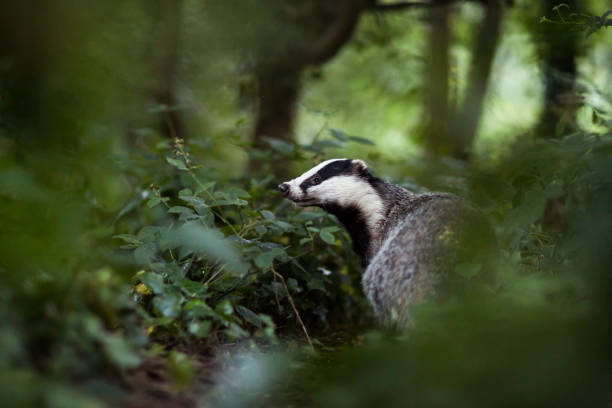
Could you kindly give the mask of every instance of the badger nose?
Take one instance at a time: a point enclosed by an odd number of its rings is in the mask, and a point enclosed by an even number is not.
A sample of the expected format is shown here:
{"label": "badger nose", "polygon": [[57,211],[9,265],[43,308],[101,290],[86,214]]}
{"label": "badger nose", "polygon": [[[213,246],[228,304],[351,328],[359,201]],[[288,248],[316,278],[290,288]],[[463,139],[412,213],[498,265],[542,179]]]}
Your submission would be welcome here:
{"label": "badger nose", "polygon": [[289,191],[289,187],[288,183],[282,183],[278,185],[278,189],[279,189],[283,197],[287,197]]}

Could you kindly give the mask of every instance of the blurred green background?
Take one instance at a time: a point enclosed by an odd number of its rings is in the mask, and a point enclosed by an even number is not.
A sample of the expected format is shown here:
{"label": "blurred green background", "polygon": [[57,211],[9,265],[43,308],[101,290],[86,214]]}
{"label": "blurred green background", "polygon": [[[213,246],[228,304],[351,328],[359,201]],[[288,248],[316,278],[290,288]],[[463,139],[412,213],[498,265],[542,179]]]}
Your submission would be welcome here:
{"label": "blurred green background", "polygon": [[[366,0],[224,1],[194,0],[74,1],[35,2],[30,0],[0,5],[0,337],[0,395],[5,406],[93,407],[104,406],[512,406],[606,406],[611,404],[612,220],[612,48],[610,3],[605,1],[434,1],[419,3]],[[477,203],[494,227],[501,248],[494,282],[486,288],[471,284],[479,277],[465,274],[465,289],[444,304],[430,303],[417,307],[415,328],[403,333],[380,332],[360,288],[360,262],[351,251],[350,240],[334,218],[318,210],[298,211],[275,192],[275,186],[327,158],[363,158],[377,175],[415,191],[450,191]]]}

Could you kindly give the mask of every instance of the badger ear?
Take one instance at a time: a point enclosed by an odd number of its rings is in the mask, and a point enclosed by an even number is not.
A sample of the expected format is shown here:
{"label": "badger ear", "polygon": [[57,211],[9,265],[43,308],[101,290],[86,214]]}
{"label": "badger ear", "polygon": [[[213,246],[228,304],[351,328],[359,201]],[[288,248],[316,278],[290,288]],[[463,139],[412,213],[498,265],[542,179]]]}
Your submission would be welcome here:
{"label": "badger ear", "polygon": [[368,168],[367,164],[363,161],[359,159],[355,159],[351,161],[353,166],[357,171],[360,174],[366,173]]}

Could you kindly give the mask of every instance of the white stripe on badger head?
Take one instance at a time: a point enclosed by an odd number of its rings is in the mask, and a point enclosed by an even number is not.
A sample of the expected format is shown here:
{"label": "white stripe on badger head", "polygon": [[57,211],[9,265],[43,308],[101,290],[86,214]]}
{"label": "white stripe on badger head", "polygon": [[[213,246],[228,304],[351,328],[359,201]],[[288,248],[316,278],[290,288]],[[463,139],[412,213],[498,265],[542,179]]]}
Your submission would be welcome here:
{"label": "white stripe on badger head", "polygon": [[309,188],[309,195],[317,198],[321,203],[334,203],[346,208],[350,207],[354,207],[358,208],[367,223],[371,233],[377,231],[378,224],[383,220],[384,205],[383,200],[372,186],[366,181],[355,175],[339,175],[326,180],[320,184]]}
{"label": "white stripe on badger head", "polygon": [[335,161],[346,160],[348,159],[330,159],[319,164],[309,170],[300,176],[290,181],[289,183],[293,188],[299,189],[299,186],[306,180],[315,174],[324,167],[331,163]]}

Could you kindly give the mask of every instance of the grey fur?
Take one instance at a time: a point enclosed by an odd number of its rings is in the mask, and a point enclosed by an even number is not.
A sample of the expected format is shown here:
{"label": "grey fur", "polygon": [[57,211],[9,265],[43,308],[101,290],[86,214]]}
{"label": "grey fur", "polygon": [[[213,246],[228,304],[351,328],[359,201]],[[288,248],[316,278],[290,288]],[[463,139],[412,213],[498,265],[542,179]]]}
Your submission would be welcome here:
{"label": "grey fur", "polygon": [[443,297],[456,277],[451,275],[453,267],[465,258],[458,247],[470,239],[471,246],[476,235],[469,231],[478,224],[469,225],[471,221],[481,218],[475,209],[464,200],[451,194],[439,193],[415,194],[396,186],[385,183],[386,187],[393,191],[384,201],[390,205],[384,223],[381,227],[382,233],[377,248],[371,248],[375,255],[367,266],[362,279],[364,292],[372,304],[377,317],[384,326],[396,326],[405,327],[411,325],[410,307],[430,299]]}
{"label": "grey fur", "polygon": [[[495,239],[483,216],[465,200],[449,193],[437,193],[415,194],[405,189],[374,177],[364,168],[359,177],[366,179],[382,200],[382,219],[369,234],[372,238],[363,256],[365,271],[362,278],[363,290],[373,306],[377,319],[386,327],[406,327],[411,325],[410,308],[431,298],[443,298],[455,282],[461,279],[454,271],[458,265],[470,262],[477,265],[485,263],[484,256],[492,254],[491,249]],[[318,203],[324,209],[327,203]]]}

